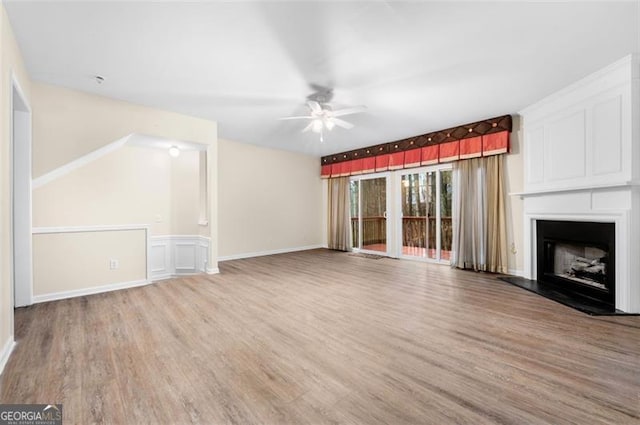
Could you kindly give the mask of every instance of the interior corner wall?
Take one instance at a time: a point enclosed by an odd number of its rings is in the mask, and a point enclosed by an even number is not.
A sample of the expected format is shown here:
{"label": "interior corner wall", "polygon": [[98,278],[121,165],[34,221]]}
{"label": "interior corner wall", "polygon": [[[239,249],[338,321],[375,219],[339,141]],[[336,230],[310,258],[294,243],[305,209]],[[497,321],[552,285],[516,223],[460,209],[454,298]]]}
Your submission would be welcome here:
{"label": "interior corner wall", "polygon": [[13,294],[12,288],[11,239],[11,168],[10,164],[11,158],[11,108],[12,75],[20,85],[27,102],[31,103],[31,84],[27,73],[7,15],[4,7],[0,1],[0,97],[1,101],[0,134],[0,179],[1,183],[0,192],[0,229],[1,235],[0,254],[1,258],[0,267],[0,362],[4,361],[4,349],[10,346],[13,340],[13,304],[12,300]]}
{"label": "interior corner wall", "polygon": [[518,115],[513,115],[513,130],[510,137],[511,149],[510,153],[505,155],[505,174],[506,180],[505,195],[507,211],[508,262],[508,269],[510,274],[521,275],[524,273],[524,237],[523,232],[524,222],[524,218],[523,200],[518,196],[509,195],[512,193],[518,193],[524,191],[524,164],[522,146],[523,134],[521,117]]}
{"label": "interior corner wall", "polygon": [[33,176],[36,178],[132,133],[210,145],[217,141],[217,123],[212,121],[139,105],[102,96],[42,83],[33,83],[33,135],[34,141],[33,164]]}
{"label": "interior corner wall", "polygon": [[33,227],[44,227],[150,224],[152,236],[179,234],[197,234],[198,208],[197,188],[198,182],[198,152],[186,151],[176,158],[171,158],[165,150],[133,146],[125,146],[33,190]]}
{"label": "interior corner wall", "polygon": [[219,241],[218,246],[220,260],[303,249],[322,246],[323,240],[323,209],[319,159],[315,157],[225,140],[218,140],[218,211]]}

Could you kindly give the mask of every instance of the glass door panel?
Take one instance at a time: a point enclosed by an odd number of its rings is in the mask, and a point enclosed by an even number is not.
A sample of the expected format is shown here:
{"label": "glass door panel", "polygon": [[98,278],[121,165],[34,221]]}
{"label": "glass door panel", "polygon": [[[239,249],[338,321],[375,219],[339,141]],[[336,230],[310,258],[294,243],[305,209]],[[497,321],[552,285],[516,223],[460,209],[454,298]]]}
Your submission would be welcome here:
{"label": "glass door panel", "polygon": [[436,171],[430,171],[425,173],[427,200],[427,218],[426,216],[427,224],[427,253],[426,257],[430,259],[437,259],[438,242],[437,237],[437,190]]}
{"label": "glass door panel", "polygon": [[401,175],[400,196],[402,216],[401,221],[401,255],[438,261],[450,261],[452,230],[451,210],[452,202],[452,171],[448,169],[434,169]]}
{"label": "glass door panel", "polygon": [[440,192],[441,242],[440,260],[449,261],[451,256],[452,236],[453,236],[452,227],[452,192],[453,188],[452,181],[452,170],[440,170]]}
{"label": "glass door panel", "polygon": [[426,173],[402,175],[401,182],[402,231],[402,255],[418,257],[426,257],[427,237],[427,198]]}
{"label": "glass door panel", "polygon": [[351,223],[352,245],[353,248],[359,248],[360,246],[359,232],[360,228],[359,209],[359,181],[350,181],[350,211]]}
{"label": "glass door panel", "polygon": [[361,221],[360,229],[361,249],[370,251],[387,252],[387,219],[386,215],[387,195],[386,187],[387,185],[386,177],[378,177],[380,178],[364,179],[360,180],[360,213]]}

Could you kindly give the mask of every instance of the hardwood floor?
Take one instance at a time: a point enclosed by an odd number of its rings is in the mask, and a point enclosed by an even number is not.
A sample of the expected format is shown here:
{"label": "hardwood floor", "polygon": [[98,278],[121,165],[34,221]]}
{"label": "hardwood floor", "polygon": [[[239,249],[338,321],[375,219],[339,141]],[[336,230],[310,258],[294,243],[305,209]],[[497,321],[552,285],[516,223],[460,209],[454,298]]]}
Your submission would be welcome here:
{"label": "hardwood floor", "polygon": [[512,424],[640,424],[640,317],[591,317],[497,280],[494,276],[453,270],[443,266],[389,259],[371,259],[324,250],[317,250],[220,263],[222,274],[176,279],[138,288],[42,304],[16,310],[16,329],[18,344],[1,378],[1,403],[63,403],[64,424],[224,423],[261,424],[405,424],[489,423]]}

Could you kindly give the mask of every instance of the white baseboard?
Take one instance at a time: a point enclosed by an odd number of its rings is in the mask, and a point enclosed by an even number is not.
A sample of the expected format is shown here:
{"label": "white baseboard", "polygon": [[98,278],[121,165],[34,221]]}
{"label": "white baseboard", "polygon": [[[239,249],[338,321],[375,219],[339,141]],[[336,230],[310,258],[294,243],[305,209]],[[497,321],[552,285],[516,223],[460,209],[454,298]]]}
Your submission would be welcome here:
{"label": "white baseboard", "polygon": [[0,354],[0,374],[2,373],[16,344],[12,336],[5,342],[5,343]]}
{"label": "white baseboard", "polygon": [[521,277],[524,277],[524,271],[521,270],[509,269],[508,272],[509,276],[510,275]]}
{"label": "white baseboard", "polygon": [[221,273],[218,267],[212,268],[207,267],[206,269],[206,273],[210,275],[217,274]]}
{"label": "white baseboard", "polygon": [[39,295],[33,297],[33,303],[39,303],[76,297],[101,293],[147,285],[151,283],[149,280],[139,280],[135,281],[111,284],[100,286],[67,291],[64,291]]}
{"label": "white baseboard", "polygon": [[223,256],[218,257],[218,261],[225,261],[241,259],[264,256],[287,253],[301,251],[323,248],[322,243],[317,245],[313,245],[298,247],[280,249],[265,251],[238,254]]}
{"label": "white baseboard", "polygon": [[201,275],[203,273],[201,272],[189,272],[187,273],[176,273],[172,274],[154,275],[152,282],[153,283],[165,280],[177,278],[181,278],[185,277]]}

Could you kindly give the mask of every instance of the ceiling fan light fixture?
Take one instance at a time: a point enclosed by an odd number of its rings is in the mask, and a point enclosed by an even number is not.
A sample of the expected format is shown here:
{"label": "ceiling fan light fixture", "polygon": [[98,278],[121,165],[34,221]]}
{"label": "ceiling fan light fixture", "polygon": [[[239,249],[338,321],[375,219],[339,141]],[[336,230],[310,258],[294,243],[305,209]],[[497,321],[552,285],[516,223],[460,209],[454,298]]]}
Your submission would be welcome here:
{"label": "ceiling fan light fixture", "polygon": [[168,150],[169,155],[174,158],[179,156],[180,154],[180,150],[177,146],[173,145],[175,146],[171,146]]}
{"label": "ceiling fan light fixture", "polygon": [[323,123],[321,119],[315,119],[313,120],[312,131],[318,133],[322,131],[323,127]]}
{"label": "ceiling fan light fixture", "polygon": [[335,123],[330,119],[326,119],[328,120],[325,120],[325,124],[326,128],[330,131],[335,127]]}
{"label": "ceiling fan light fixture", "polygon": [[[310,110],[308,115],[291,116],[278,119],[283,120],[309,120],[307,124],[302,130],[303,133],[311,131],[319,135],[322,143],[325,130],[330,131],[336,127],[348,130],[355,126],[351,123],[340,118],[342,116],[364,112],[367,108],[363,105],[334,110],[332,106],[328,103],[331,99],[331,95],[330,90],[324,90],[322,93],[318,92],[313,95],[307,97],[306,107]],[[327,92],[325,97],[325,91]]]}

